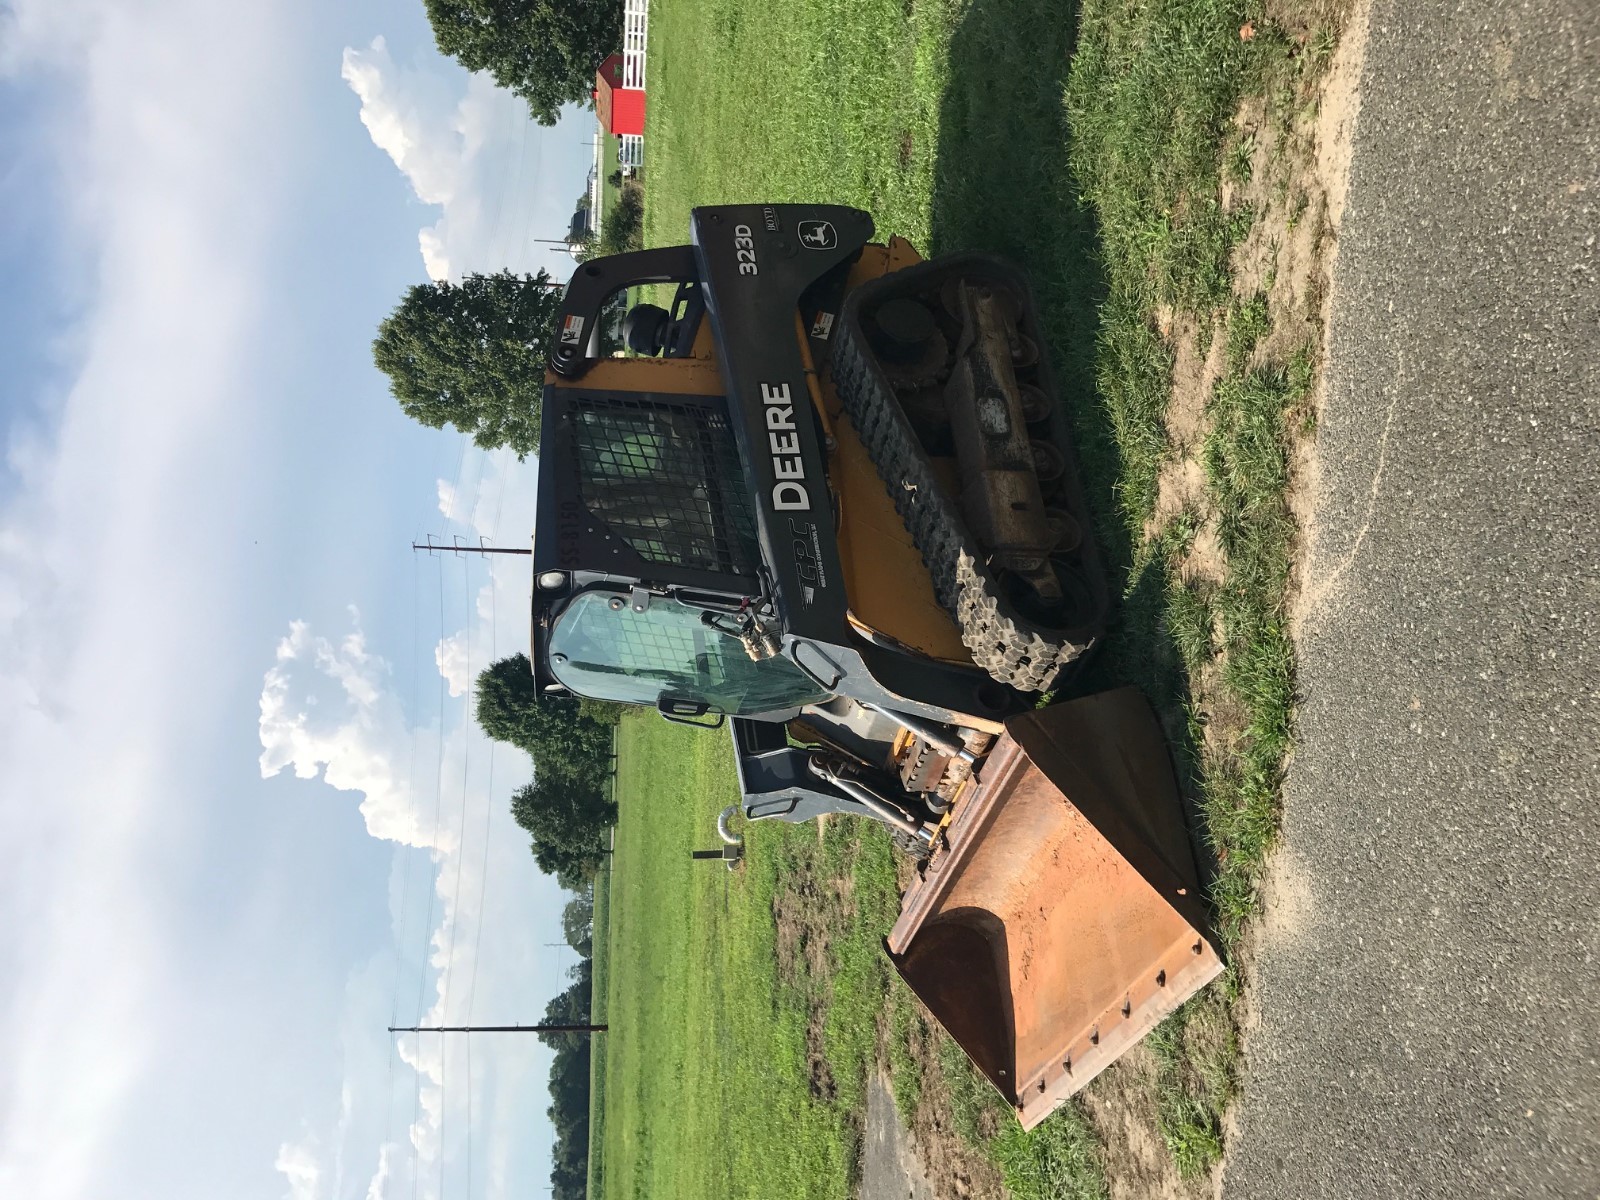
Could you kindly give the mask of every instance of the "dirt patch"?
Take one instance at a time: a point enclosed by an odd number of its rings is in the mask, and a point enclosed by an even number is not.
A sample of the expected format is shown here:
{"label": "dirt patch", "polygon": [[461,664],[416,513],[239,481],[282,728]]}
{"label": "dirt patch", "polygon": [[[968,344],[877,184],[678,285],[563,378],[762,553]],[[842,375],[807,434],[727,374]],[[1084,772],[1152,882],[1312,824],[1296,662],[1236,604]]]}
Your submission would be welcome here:
{"label": "dirt patch", "polygon": [[1233,752],[1243,737],[1248,719],[1248,710],[1222,679],[1223,665],[1218,659],[1201,666],[1194,683],[1194,697],[1206,718],[1203,729],[1203,745],[1208,754],[1222,755]]}
{"label": "dirt patch", "polygon": [[1226,369],[1226,340],[1213,322],[1204,324],[1192,313],[1166,311],[1158,313],[1157,324],[1174,355],[1171,391],[1164,419],[1171,451],[1158,476],[1156,504],[1143,532],[1147,540],[1157,537],[1173,522],[1183,517],[1195,522],[1196,530],[1177,570],[1186,581],[1221,582],[1227,566],[1217,536],[1202,461],[1204,443],[1211,427],[1206,408],[1214,388]]}
{"label": "dirt patch", "polygon": [[944,1200],[1003,1200],[1007,1195],[998,1169],[990,1159],[975,1149],[960,1135],[954,1124],[950,1092],[936,1063],[923,1062],[923,1091],[911,1122],[910,1137],[937,1196]]}
{"label": "dirt patch", "polygon": [[772,906],[775,925],[775,949],[778,979],[786,986],[809,992],[824,984],[830,975],[827,948],[830,914],[839,912],[840,889],[829,885],[830,896],[825,898],[810,875],[798,875],[775,895]]}
{"label": "dirt patch", "polygon": [[824,1051],[824,1037],[825,1011],[820,1007],[812,1010],[808,1020],[805,1038],[809,1090],[813,1098],[821,1102],[830,1103],[836,1098],[837,1090],[835,1081]]}
{"label": "dirt patch", "polygon": [[[900,1132],[916,1155],[923,1174],[941,1200],[1006,1200],[1007,1194],[995,1163],[965,1139],[956,1122],[952,1093],[938,1056],[942,1036],[935,1023],[920,1003],[915,1001],[918,1016],[898,1050],[905,1051],[922,1083],[910,1121],[899,1121]],[[897,1035],[883,1023],[879,1031],[878,1057],[882,1079],[893,1087],[889,1040]],[[992,1112],[980,1114],[978,1133],[986,1139],[997,1133]]]}
{"label": "dirt patch", "polygon": [[1144,531],[1146,539],[1158,537],[1171,523],[1184,517],[1197,524],[1189,545],[1175,566],[1179,577],[1187,582],[1220,583],[1226,575],[1227,563],[1218,534],[1215,514],[1210,501],[1206,476],[1198,447],[1193,453],[1171,458],[1164,466],[1159,477],[1157,503]]}
{"label": "dirt patch", "polygon": [[1157,1065],[1148,1048],[1139,1044],[1090,1084],[1083,1094],[1084,1108],[1102,1143],[1112,1200],[1197,1200],[1218,1195],[1217,1185],[1210,1176],[1188,1181],[1181,1178],[1158,1126]]}
{"label": "dirt patch", "polygon": [[1174,317],[1165,334],[1174,354],[1172,392],[1164,419],[1171,445],[1182,456],[1194,456],[1200,452],[1209,428],[1206,412],[1207,402],[1226,365],[1226,344],[1213,325],[1202,325],[1191,313]]}
{"label": "dirt patch", "polygon": [[1256,101],[1242,106],[1236,117],[1237,136],[1253,146],[1250,180],[1237,186],[1227,202],[1233,207],[1248,205],[1256,217],[1249,232],[1233,253],[1232,265],[1235,295],[1245,299],[1265,295],[1271,329],[1256,345],[1251,363],[1282,362],[1305,346],[1319,344],[1331,249],[1328,194],[1316,170],[1317,127],[1312,113],[1322,111],[1315,92],[1286,115],[1287,97],[1281,97],[1272,109]]}
{"label": "dirt patch", "polygon": [[[1325,244],[1322,248],[1324,285],[1318,300],[1318,329],[1325,331],[1330,320],[1336,282],[1334,277],[1340,228],[1345,205],[1355,130],[1360,110],[1360,77],[1366,42],[1370,0],[1358,0],[1345,20],[1345,31],[1322,86],[1313,136],[1309,172],[1324,197]],[[1299,438],[1292,457],[1289,505],[1301,531],[1302,553],[1296,556],[1288,594],[1290,633],[1298,640],[1320,605],[1336,587],[1343,570],[1320,561],[1317,513],[1321,491],[1321,474],[1313,437]],[[1320,422],[1325,402],[1325,381],[1319,371],[1311,402],[1310,422]]]}

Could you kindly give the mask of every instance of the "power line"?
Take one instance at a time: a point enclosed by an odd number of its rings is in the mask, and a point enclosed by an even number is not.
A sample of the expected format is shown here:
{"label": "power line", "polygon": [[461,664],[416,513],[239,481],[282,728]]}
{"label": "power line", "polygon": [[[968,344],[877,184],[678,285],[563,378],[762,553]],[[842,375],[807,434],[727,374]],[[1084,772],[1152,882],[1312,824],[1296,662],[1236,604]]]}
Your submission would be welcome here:
{"label": "power line", "polygon": [[[449,995],[453,972],[454,945],[456,929],[460,919],[460,887],[465,854],[465,836],[467,809],[470,793],[470,752],[471,738],[469,734],[463,738],[463,782],[460,820],[458,824],[457,861],[452,895],[448,937],[440,996],[441,1019],[447,1016]],[[466,669],[467,679],[471,680],[472,607],[471,602],[470,561],[462,556]],[[445,1079],[447,1074],[447,1051],[441,1043],[440,1163],[440,1192],[443,1197],[446,1157],[444,1139],[446,1107]],[[470,725],[471,693],[468,689],[464,703],[469,710],[467,721]]]}
{"label": "power line", "polygon": [[[496,744],[492,738],[489,743],[489,752],[477,908],[478,920],[475,932],[468,987],[467,1018],[469,1022],[473,1019],[474,1005],[483,930],[486,916],[487,873],[494,797],[494,775]],[[471,1042],[469,1036],[466,1041],[468,1122],[467,1129],[467,1200],[471,1200],[473,1167],[472,1144],[472,1122],[473,1084]],[[497,658],[497,584],[491,563],[488,571],[491,606],[491,663]],[[500,494],[496,507],[494,532],[498,532],[501,503],[504,497],[505,473],[502,467]]]}
{"label": "power line", "polygon": [[[436,797],[433,831],[429,844],[430,856],[437,846],[441,812],[444,757],[445,680],[441,671],[438,690]],[[435,881],[429,888],[428,911],[423,925],[425,940],[422,954],[417,1001],[418,1019],[420,1023],[428,957],[427,948],[431,941],[431,925],[437,885]],[[439,643],[444,641],[445,609],[443,560],[439,559]],[[419,1041],[413,1127],[420,1122],[420,1097],[422,1085],[421,1054]],[[413,1169],[413,1200],[417,1200],[420,1184],[421,1151],[418,1146]],[[440,1157],[443,1161],[443,1043],[441,1039]]]}
{"label": "power line", "polygon": [[[412,855],[404,855],[401,888],[401,904],[397,927],[394,979],[391,1000],[391,1019],[397,1021],[403,958],[400,948],[407,931]],[[418,693],[420,676],[416,646],[420,631],[420,561],[414,557],[412,577],[411,677],[407,695],[414,711],[420,708]],[[386,1140],[393,1142],[394,1098],[394,1073],[398,1046],[391,1040],[388,1063],[385,1105],[384,1133]],[[412,723],[410,734],[410,749],[406,790],[406,811],[410,811],[414,793],[418,735],[420,726]]]}
{"label": "power line", "polygon": [[594,1024],[550,1024],[478,1026],[435,1026],[389,1027],[389,1033],[409,1032],[428,1033],[492,1033],[499,1032],[522,1033],[562,1032],[583,1033],[602,1033],[608,1031],[608,1023]]}

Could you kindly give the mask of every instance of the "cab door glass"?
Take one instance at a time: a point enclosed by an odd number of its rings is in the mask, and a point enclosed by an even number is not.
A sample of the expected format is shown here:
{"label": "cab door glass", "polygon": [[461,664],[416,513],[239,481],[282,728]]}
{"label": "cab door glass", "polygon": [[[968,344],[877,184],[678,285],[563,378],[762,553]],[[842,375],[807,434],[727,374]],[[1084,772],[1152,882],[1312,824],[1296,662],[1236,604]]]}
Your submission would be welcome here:
{"label": "cab door glass", "polygon": [[753,661],[738,638],[704,624],[702,611],[664,597],[652,597],[643,613],[635,610],[625,597],[610,592],[587,592],[574,599],[557,619],[549,639],[550,673],[573,693],[598,699],[652,706],[662,697],[702,703],[729,715],[750,715],[806,705],[825,699],[828,694],[783,656]]}

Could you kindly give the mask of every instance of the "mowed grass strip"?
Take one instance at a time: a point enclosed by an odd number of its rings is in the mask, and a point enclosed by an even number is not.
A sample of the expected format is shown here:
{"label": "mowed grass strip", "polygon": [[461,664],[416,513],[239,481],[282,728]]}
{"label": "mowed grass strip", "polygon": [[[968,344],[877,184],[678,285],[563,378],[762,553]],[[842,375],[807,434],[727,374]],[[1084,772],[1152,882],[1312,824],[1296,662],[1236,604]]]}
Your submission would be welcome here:
{"label": "mowed grass strip", "polygon": [[[597,874],[594,884],[591,1021],[603,1024],[607,1018],[607,993],[610,977],[610,866],[609,859]],[[606,1058],[609,1039],[604,1035],[591,1039],[589,1151],[587,1177],[587,1196],[598,1197],[604,1194],[604,1130],[606,1110]]]}
{"label": "mowed grass strip", "polygon": [[723,807],[737,800],[727,734],[699,732],[641,715],[625,717],[618,732],[619,819],[613,867],[605,1010],[610,1023],[604,1085],[603,1196],[659,1199],[844,1197],[856,1175],[860,1108],[891,974],[878,942],[898,906],[888,837],[865,825],[840,821],[826,828],[765,823],[748,829],[746,866],[731,874],[718,862],[691,861],[691,850],[717,845],[714,820]]}
{"label": "mowed grass strip", "polygon": [[646,245],[677,245],[687,240],[689,209],[706,203],[823,201],[858,205],[873,212],[882,234],[898,233],[926,246],[949,21],[941,6],[907,6],[903,0],[805,0],[771,5],[748,0],[670,1],[652,7],[649,50],[651,95],[645,141]]}

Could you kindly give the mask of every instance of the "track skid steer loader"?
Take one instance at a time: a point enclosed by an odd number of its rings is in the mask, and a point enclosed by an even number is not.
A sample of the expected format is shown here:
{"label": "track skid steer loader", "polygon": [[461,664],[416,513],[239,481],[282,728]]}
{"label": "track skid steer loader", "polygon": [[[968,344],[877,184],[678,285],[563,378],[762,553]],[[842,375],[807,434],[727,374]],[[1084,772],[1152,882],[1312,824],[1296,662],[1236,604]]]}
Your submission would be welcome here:
{"label": "track skid steer loader", "polygon": [[[533,665],[541,691],[650,705],[670,720],[731,728],[747,819],[801,821],[836,812],[880,821],[919,865],[886,949],[910,986],[1031,1128],[1222,969],[1199,899],[1199,882],[1164,738],[1139,693],[1127,688],[1037,708],[1103,632],[1110,600],[1028,280],[1003,260],[968,252],[924,262],[901,238],[875,244],[869,215],[836,205],[752,205],[695,209],[689,245],[595,259],[579,266],[565,294],[544,398],[532,613]],[[649,292],[620,322],[627,356],[607,351],[615,297]]]}

